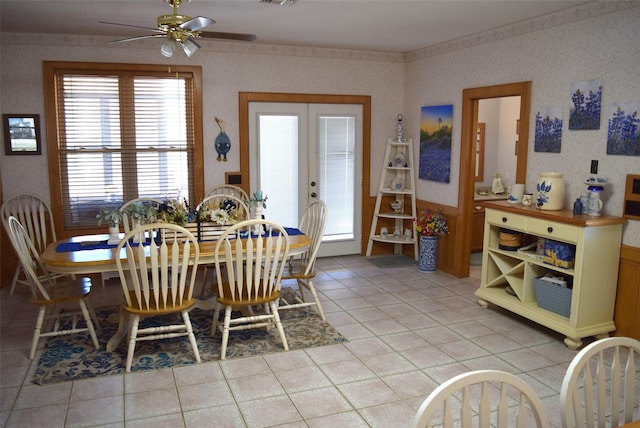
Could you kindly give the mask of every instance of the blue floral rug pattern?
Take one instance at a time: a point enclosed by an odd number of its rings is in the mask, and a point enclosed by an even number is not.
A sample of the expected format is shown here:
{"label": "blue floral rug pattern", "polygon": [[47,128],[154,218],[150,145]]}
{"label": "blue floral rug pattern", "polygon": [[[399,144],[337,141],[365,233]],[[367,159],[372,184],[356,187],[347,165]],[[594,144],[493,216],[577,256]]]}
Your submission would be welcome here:
{"label": "blue floral rug pattern", "polygon": [[[108,340],[116,332],[119,307],[114,305],[96,308],[96,312],[101,325],[97,332],[100,345],[99,351],[94,348],[88,333],[50,338],[47,342],[31,381],[41,385],[125,373],[127,342],[124,338],[115,352],[107,352],[105,348]],[[282,320],[290,350],[324,346],[345,342],[345,338],[329,324],[321,319],[314,311],[302,308],[279,311]],[[191,347],[186,336],[170,339],[140,342],[136,346],[131,371],[136,372],[196,364]],[[282,344],[276,329],[272,328],[269,332],[264,329],[250,329],[231,332],[227,349],[227,359],[255,356],[279,352],[283,352]],[[190,312],[190,317],[195,333],[202,362],[218,360],[221,340],[221,334],[210,335],[212,312],[195,309]],[[159,322],[157,318],[150,318],[141,322],[141,326]]]}

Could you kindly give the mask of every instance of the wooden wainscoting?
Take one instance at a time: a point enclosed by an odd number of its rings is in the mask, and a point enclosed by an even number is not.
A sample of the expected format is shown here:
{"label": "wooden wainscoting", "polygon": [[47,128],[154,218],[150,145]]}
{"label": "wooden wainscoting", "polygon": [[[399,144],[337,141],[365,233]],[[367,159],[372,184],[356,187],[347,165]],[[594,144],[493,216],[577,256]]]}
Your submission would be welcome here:
{"label": "wooden wainscoting", "polygon": [[640,311],[638,311],[640,303],[640,248],[622,245],[621,251],[615,311],[614,314],[614,322],[616,327],[615,336],[627,336],[640,340]]}

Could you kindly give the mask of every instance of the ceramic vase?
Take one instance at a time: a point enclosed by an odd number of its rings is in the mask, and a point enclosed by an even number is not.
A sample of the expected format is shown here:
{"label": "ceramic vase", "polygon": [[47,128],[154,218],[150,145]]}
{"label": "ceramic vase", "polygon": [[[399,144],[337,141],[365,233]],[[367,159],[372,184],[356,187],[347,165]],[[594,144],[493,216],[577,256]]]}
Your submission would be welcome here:
{"label": "ceramic vase", "polygon": [[438,236],[428,236],[420,235],[419,256],[419,271],[424,272],[434,272],[436,271]]}
{"label": "ceramic vase", "polygon": [[563,209],[565,193],[565,186],[562,173],[548,172],[542,172],[536,186],[537,208],[544,210],[559,210]]}
{"label": "ceramic vase", "polygon": [[120,241],[119,231],[119,227],[118,224],[113,225],[109,226],[109,235],[108,244],[111,245],[117,245]]}
{"label": "ceramic vase", "polygon": [[[263,219],[263,209],[262,205],[258,204],[256,204],[253,208],[253,218],[256,219]],[[261,234],[261,232],[260,225],[255,225],[254,224],[252,233],[255,234]]]}

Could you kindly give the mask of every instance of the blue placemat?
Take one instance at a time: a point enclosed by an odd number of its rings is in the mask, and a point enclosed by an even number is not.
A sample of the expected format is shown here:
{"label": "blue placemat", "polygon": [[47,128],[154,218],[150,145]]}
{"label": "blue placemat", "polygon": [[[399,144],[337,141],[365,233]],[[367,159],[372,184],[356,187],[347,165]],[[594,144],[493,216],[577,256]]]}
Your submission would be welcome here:
{"label": "blue placemat", "polygon": [[[56,252],[69,252],[87,250],[106,249],[115,248],[118,244],[108,244],[108,240],[104,240],[100,241],[94,241],[72,242],[66,242],[58,244],[56,248]],[[304,234],[298,229],[296,228],[291,228],[285,227],[286,232],[290,236],[300,235]],[[202,240],[202,242],[206,240]]]}

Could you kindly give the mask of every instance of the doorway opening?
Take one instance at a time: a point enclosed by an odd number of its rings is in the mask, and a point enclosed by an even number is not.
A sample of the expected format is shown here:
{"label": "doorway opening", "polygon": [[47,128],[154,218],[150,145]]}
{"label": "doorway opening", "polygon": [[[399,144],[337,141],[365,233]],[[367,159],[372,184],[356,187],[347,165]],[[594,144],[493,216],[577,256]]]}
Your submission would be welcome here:
{"label": "doorway opening", "polygon": [[460,277],[468,277],[470,269],[472,230],[472,223],[474,208],[475,175],[475,152],[478,124],[478,115],[480,100],[505,97],[520,96],[520,101],[518,142],[515,152],[517,157],[514,183],[525,183],[527,162],[532,81],[526,81],[500,85],[463,89],[461,136],[460,175],[458,194],[458,200],[459,214],[456,220],[455,248],[460,250],[455,253],[461,255],[454,260],[452,274]]}

